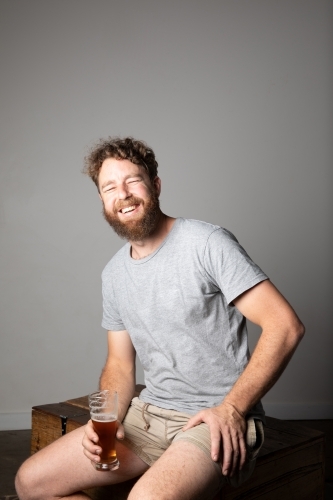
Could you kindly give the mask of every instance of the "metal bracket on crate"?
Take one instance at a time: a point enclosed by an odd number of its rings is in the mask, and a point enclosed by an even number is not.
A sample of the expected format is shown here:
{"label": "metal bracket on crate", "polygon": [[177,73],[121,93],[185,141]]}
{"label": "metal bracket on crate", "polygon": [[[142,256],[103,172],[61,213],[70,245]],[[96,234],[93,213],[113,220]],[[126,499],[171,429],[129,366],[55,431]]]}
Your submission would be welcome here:
{"label": "metal bracket on crate", "polygon": [[63,435],[67,434],[66,433],[67,423],[67,418],[69,417],[62,415],[60,415],[61,421],[62,436]]}
{"label": "metal bracket on crate", "polygon": [[[66,415],[60,415],[61,423],[62,436],[66,434],[67,426],[67,422],[68,416]],[[86,413],[81,413],[77,413],[70,416],[72,417],[77,417],[86,415]]]}

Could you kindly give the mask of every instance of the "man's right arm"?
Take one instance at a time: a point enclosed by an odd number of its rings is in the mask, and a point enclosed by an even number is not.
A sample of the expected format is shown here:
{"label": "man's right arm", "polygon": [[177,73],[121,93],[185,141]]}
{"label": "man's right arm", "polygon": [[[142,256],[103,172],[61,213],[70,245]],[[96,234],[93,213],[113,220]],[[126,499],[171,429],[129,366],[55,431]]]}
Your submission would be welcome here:
{"label": "man's right arm", "polygon": [[[135,361],[136,353],[127,330],[121,331],[108,331],[108,352],[107,359],[100,378],[100,389],[103,390],[107,389],[118,393],[118,418],[119,424],[117,434],[117,439],[123,439],[124,435],[124,430],[121,423],[126,414],[128,408],[135,391]],[[85,455],[91,460],[98,462],[99,458],[98,436],[94,431],[90,420],[86,427],[82,444],[83,444]]]}
{"label": "man's right arm", "polygon": [[116,391],[118,394],[118,419],[121,423],[125,416],[129,405],[134,395],[135,387],[135,357],[136,353],[127,330],[121,331],[108,331],[108,356],[100,378],[100,390],[107,389],[112,392]]}

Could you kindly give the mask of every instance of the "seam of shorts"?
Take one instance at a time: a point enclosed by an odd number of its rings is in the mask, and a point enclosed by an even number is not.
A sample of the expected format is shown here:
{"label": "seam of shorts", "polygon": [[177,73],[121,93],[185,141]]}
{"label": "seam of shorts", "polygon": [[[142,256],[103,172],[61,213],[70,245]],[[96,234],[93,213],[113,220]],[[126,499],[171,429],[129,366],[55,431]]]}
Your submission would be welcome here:
{"label": "seam of shorts", "polygon": [[164,438],[166,443],[168,443],[169,447],[171,445],[174,439],[175,438],[171,439],[168,438],[169,427],[170,421],[172,424],[173,420],[171,419],[173,419],[176,412],[173,411],[173,413],[167,417],[162,417],[164,418],[165,434]]}
{"label": "seam of shorts", "polygon": [[143,448],[139,446],[134,443],[129,439],[125,437],[122,442],[129,448],[140,458],[148,465],[150,466],[155,462],[149,456],[149,455],[145,453],[142,449]]}
{"label": "seam of shorts", "polygon": [[165,443],[169,443],[169,441],[167,437],[168,431],[168,422],[166,418],[164,418],[164,439]]}
{"label": "seam of shorts", "polygon": [[178,433],[174,440],[174,442],[178,442],[177,441],[183,440],[191,442],[201,449],[201,450],[205,452],[206,456],[210,457],[211,458],[210,454],[205,446],[198,440],[192,436],[190,436],[186,434],[180,434]]}

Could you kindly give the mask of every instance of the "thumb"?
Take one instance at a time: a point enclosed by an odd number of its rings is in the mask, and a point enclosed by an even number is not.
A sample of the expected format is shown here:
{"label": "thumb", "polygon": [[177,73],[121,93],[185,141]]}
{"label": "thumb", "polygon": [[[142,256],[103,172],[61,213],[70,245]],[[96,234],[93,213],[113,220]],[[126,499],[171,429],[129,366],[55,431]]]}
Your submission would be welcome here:
{"label": "thumb", "polygon": [[117,439],[122,440],[123,440],[125,436],[124,427],[118,420],[117,424],[118,424],[116,435]]}
{"label": "thumb", "polygon": [[182,429],[182,431],[185,431],[203,422],[202,417],[201,419],[200,414],[196,414],[198,415],[195,415],[191,418],[189,419],[187,423]]}

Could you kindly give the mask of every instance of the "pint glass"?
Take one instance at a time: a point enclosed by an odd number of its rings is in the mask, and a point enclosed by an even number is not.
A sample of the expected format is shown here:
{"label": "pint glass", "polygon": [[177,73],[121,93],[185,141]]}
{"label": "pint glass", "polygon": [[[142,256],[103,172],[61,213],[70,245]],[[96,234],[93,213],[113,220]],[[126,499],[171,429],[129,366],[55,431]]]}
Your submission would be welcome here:
{"label": "pint glass", "polygon": [[118,398],[116,392],[111,392],[107,390],[102,390],[89,395],[89,404],[91,420],[95,431],[99,437],[99,444],[102,448],[102,452],[100,456],[100,462],[94,464],[95,470],[105,471],[116,470],[119,466],[119,461],[117,458],[115,446],[115,437],[117,428],[118,406]]}

